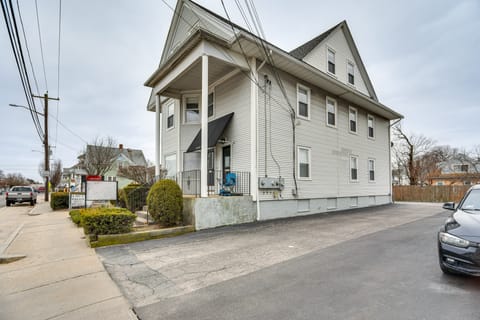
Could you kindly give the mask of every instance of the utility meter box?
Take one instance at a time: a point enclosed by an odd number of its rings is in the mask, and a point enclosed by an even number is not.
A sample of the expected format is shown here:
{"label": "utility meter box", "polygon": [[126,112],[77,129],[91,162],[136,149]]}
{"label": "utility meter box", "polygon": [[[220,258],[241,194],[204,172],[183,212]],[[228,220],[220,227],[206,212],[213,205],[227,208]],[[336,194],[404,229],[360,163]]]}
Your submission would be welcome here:
{"label": "utility meter box", "polygon": [[258,185],[259,189],[270,189],[283,190],[284,186],[284,180],[283,178],[269,177],[261,177],[260,176]]}

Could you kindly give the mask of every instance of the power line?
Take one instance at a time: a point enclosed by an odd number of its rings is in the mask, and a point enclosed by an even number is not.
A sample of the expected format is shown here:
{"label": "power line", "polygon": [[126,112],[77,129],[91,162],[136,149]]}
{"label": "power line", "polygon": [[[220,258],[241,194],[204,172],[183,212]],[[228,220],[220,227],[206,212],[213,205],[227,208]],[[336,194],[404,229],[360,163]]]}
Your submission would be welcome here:
{"label": "power line", "polygon": [[54,118],[57,122],[59,124],[65,129],[73,135],[79,139],[83,142],[87,144],[89,143],[83,138],[70,129],[60,121],[57,117],[53,116],[53,114],[50,114],[50,116]]}
{"label": "power line", "polygon": [[43,51],[43,47],[41,33],[39,16],[38,9],[38,5],[37,0],[35,0],[36,17],[38,30],[38,33],[40,45],[41,54],[43,69],[45,84],[46,91],[48,92],[48,84],[47,80],[45,64]]}
{"label": "power line", "polygon": [[36,110],[35,103],[32,97],[32,92],[24,57],[21,44],[19,37],[18,28],[16,23],[14,10],[13,8],[12,1],[10,0],[8,5],[7,0],[1,2],[3,13],[9,36],[9,38],[22,85],[29,110],[37,132],[41,141],[43,142],[44,135],[38,117],[38,113]]}
{"label": "power line", "polygon": [[[61,48],[60,43],[61,45],[61,31],[62,9],[62,0],[59,0],[59,11],[58,32],[58,50],[57,71],[57,97],[60,97],[60,66]],[[59,108],[60,100],[57,100],[56,105],[56,116],[57,118],[55,136],[55,144],[57,143],[58,137],[59,112]]]}

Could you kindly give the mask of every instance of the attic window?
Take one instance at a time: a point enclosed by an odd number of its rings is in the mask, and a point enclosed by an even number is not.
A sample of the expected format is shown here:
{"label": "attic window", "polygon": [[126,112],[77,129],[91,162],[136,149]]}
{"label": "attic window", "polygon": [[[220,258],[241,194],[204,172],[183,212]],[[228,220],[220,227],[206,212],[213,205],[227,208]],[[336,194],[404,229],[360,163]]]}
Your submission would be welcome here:
{"label": "attic window", "polygon": [[348,83],[352,85],[354,85],[354,67],[353,63],[349,62],[347,64],[347,69]]}
{"label": "attic window", "polygon": [[335,74],[335,51],[331,50],[333,49],[328,48],[327,53],[328,68],[328,72],[334,74]]}

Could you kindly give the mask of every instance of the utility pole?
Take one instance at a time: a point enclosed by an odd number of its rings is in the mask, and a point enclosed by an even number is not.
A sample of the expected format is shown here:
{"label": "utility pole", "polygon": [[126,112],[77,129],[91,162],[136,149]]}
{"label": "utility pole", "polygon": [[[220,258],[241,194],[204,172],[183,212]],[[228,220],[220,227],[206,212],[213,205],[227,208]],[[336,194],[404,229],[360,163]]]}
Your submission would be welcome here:
{"label": "utility pole", "polygon": [[43,98],[44,100],[44,121],[45,131],[44,136],[45,168],[45,201],[48,202],[49,200],[49,175],[50,167],[49,163],[50,151],[48,140],[48,100],[59,100],[59,98],[49,98],[48,95],[48,90],[44,95],[43,97],[41,96],[32,95],[32,97],[39,98]]}

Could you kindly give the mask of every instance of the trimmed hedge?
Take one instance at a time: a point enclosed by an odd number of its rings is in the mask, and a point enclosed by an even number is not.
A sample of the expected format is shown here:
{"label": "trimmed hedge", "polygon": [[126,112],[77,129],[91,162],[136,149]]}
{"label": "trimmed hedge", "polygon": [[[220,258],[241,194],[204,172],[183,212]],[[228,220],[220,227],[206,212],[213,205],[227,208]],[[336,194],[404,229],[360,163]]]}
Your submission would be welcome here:
{"label": "trimmed hedge", "polygon": [[70,208],[69,207],[69,194],[66,192],[55,192],[50,194],[50,205],[53,210],[66,209]]}
{"label": "trimmed hedge", "polygon": [[69,213],[70,216],[72,221],[73,222],[78,226],[82,225],[81,224],[81,215],[80,210],[76,209],[77,210],[71,210]]}
{"label": "trimmed hedge", "polygon": [[181,225],[183,221],[182,210],[183,212],[183,195],[181,190],[177,183],[172,180],[164,179],[155,183],[150,190],[148,194],[147,201],[148,208],[150,213],[156,222],[165,226]]}
{"label": "trimmed hedge", "polygon": [[132,231],[133,224],[136,219],[136,215],[126,209],[120,208],[90,208],[79,210],[81,217],[81,225],[83,226],[85,234],[94,235],[115,234],[126,233]]}

